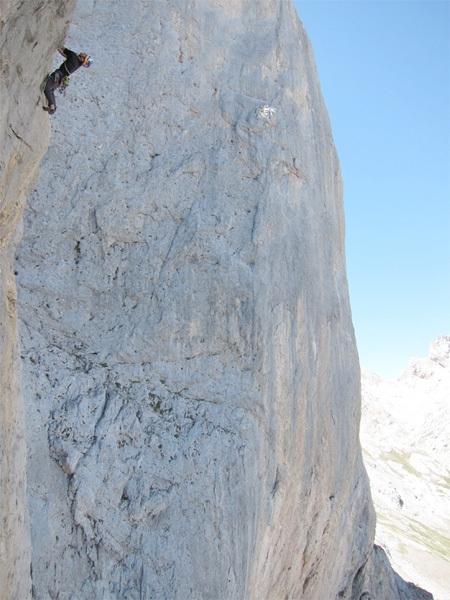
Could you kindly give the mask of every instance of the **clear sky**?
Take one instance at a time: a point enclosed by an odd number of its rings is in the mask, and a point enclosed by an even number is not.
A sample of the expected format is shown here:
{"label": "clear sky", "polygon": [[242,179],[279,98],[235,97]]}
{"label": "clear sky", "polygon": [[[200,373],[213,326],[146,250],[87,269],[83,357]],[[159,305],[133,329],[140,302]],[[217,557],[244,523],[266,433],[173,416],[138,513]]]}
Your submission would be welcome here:
{"label": "clear sky", "polygon": [[397,377],[412,357],[427,357],[430,344],[440,333],[450,335],[450,98],[449,90],[450,54],[449,36],[450,26],[449,1],[436,0],[293,0],[312,43],[323,93],[333,127],[333,135],[340,159],[344,185],[347,266],[353,317],[361,365],[388,379]]}

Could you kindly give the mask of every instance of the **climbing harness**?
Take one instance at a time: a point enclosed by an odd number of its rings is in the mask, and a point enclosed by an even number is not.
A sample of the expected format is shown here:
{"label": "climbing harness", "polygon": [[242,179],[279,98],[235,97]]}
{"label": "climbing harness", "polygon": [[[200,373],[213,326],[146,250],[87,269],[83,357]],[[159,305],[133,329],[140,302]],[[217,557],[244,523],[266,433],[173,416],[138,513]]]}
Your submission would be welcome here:
{"label": "climbing harness", "polygon": [[57,84],[58,86],[58,91],[65,96],[65,93],[68,86],[70,82],[70,78],[67,76],[66,76]]}
{"label": "climbing harness", "polygon": [[61,94],[65,95],[65,92],[70,82],[70,78],[68,76],[64,76],[62,72],[58,69],[47,77],[51,78],[55,86]]}

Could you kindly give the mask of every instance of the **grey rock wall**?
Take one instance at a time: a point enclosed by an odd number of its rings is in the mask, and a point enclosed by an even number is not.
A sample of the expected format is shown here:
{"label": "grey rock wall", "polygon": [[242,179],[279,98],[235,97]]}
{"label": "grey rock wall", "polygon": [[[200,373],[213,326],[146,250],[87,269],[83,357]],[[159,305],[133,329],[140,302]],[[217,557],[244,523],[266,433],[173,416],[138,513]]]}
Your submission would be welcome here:
{"label": "grey rock wall", "polygon": [[29,480],[33,538],[33,576],[38,598],[59,591],[59,598],[202,598],[349,597],[352,579],[372,547],[374,516],[359,447],[359,373],[345,276],[344,231],[339,165],[309,43],[290,1],[274,2],[81,2],[67,43],[94,56],[92,69],[77,73],[52,122],[53,136],[38,188],[31,198],[18,260],[24,363],[30,439]]}
{"label": "grey rock wall", "polygon": [[50,66],[50,55],[64,38],[74,4],[73,0],[50,0],[46,2],[35,0],[7,0],[1,2],[0,11],[0,281],[0,545],[0,598],[23,600],[30,595],[30,540],[26,498],[25,462],[26,458],[25,415],[20,386],[20,359],[17,348],[17,297],[12,265],[19,236],[17,226],[22,214],[27,194],[32,190],[37,178],[37,167],[48,145],[50,130],[46,116],[37,104],[40,95],[39,87]]}

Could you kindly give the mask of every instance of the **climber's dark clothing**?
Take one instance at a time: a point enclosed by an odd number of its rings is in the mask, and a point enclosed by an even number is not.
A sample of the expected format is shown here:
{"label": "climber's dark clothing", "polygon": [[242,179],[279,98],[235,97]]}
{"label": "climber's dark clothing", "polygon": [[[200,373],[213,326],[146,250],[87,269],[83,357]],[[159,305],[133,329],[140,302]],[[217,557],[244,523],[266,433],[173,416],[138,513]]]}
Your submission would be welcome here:
{"label": "climber's dark clothing", "polygon": [[82,63],[79,59],[76,53],[64,47],[64,54],[67,58],[60,66],[58,70],[62,72],[63,77],[69,76],[73,73],[79,68],[81,67]]}
{"label": "climber's dark clothing", "polygon": [[45,86],[44,93],[48,101],[49,105],[54,105],[56,111],[55,91],[62,82],[64,78],[69,76],[81,67],[82,63],[76,53],[64,47],[64,55],[66,56],[66,60],[61,64],[59,68],[49,75]]}
{"label": "climber's dark clothing", "polygon": [[59,83],[62,78],[60,72],[56,71],[48,76],[44,91],[44,93],[48,101],[49,107],[53,104],[56,110],[56,104],[54,91],[58,87]]}

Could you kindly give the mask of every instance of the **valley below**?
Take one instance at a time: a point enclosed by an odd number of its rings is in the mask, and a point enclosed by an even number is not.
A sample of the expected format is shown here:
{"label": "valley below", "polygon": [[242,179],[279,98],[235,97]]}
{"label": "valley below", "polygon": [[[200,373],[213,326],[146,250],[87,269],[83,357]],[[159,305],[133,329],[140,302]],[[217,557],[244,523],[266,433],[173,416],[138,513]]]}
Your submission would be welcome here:
{"label": "valley below", "polygon": [[450,518],[449,511],[450,471],[450,458],[448,445],[450,416],[450,336],[440,336],[431,344],[428,358],[414,359],[395,381],[385,381],[369,370],[362,368],[362,408],[361,439],[365,464],[368,471],[377,518],[376,542],[385,549],[393,567],[403,579],[411,581],[433,593],[435,600],[448,600],[450,596]]}

